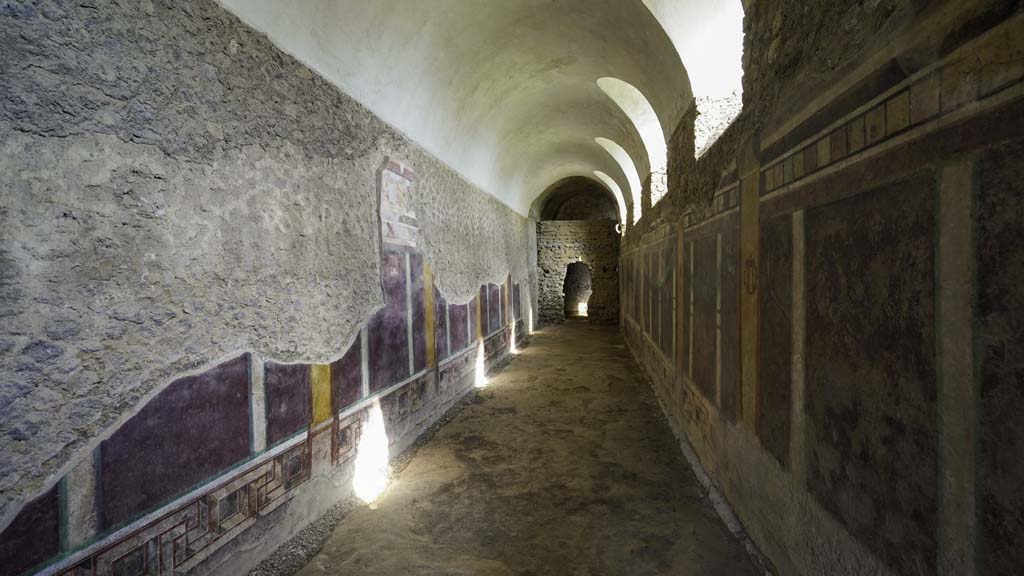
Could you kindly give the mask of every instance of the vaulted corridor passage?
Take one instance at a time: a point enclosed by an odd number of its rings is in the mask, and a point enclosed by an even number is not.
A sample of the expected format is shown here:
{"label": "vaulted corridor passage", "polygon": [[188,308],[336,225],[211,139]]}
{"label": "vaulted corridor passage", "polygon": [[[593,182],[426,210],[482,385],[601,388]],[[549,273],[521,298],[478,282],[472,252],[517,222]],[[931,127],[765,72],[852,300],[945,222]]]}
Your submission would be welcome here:
{"label": "vaulted corridor passage", "polygon": [[692,574],[807,576],[1020,576],[1024,562],[1024,106],[1024,0],[0,0],[0,576],[289,576],[294,573],[587,575]]}
{"label": "vaulted corridor passage", "polygon": [[578,319],[534,333],[529,345],[479,391],[471,403],[424,445],[377,502],[377,509],[358,507],[342,520],[322,550],[300,574],[389,575],[394,574],[495,575],[531,575],[652,574],[741,576],[758,573],[740,542],[726,529],[687,465],[650,389],[615,327],[592,325]]}

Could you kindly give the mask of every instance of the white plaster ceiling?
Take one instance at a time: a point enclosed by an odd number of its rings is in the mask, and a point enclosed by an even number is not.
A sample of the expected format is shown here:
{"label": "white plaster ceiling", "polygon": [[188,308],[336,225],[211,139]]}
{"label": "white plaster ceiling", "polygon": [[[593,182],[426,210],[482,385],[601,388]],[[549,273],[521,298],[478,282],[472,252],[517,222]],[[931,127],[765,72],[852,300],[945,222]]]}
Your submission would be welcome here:
{"label": "white plaster ceiling", "polygon": [[[381,117],[472,182],[525,216],[533,200],[551,184],[568,176],[592,176],[596,170],[616,181],[629,204],[635,178],[644,179],[652,168],[644,140],[629,116],[596,83],[608,77],[626,82],[642,94],[661,122],[666,140],[692,99],[688,77],[672,40],[655,17],[658,11],[645,5],[656,0],[246,0],[220,0],[228,9]],[[629,155],[638,174],[624,174],[623,163],[597,142],[598,137],[612,141]]]}

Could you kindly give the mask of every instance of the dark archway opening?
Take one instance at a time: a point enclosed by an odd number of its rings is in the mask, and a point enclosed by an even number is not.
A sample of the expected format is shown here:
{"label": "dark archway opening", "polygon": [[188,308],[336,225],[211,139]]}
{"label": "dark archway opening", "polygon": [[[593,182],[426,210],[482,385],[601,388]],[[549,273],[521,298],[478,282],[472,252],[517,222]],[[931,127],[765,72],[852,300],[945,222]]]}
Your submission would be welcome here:
{"label": "dark archway opening", "polygon": [[567,265],[563,286],[564,308],[565,317],[588,317],[588,303],[593,292],[591,270],[587,265],[581,262],[574,262]]}
{"label": "dark archway opening", "polygon": [[557,220],[561,221],[574,220],[618,220],[618,214],[614,199],[609,192],[596,182],[586,177],[570,177],[561,181],[551,188],[544,195],[540,212],[540,220]]}

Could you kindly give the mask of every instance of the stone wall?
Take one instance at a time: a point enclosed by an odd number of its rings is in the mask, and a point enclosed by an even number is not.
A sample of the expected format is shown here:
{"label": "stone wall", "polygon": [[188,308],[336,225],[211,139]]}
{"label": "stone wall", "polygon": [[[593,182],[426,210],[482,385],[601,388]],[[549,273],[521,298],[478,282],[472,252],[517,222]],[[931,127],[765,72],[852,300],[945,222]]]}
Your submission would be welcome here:
{"label": "stone wall", "polygon": [[780,574],[889,575],[1013,574],[1021,566],[1022,500],[1024,469],[1016,462],[1024,441],[1018,417],[1023,408],[1016,348],[1024,317],[1024,304],[1012,287],[1024,280],[1024,249],[1014,239],[1024,221],[1020,169],[1024,139],[1024,21],[1020,1],[918,2],[896,0],[867,3],[747,2],[744,112],[700,160],[693,160],[692,116],[677,129],[670,145],[670,195],[648,211],[625,238],[621,262],[624,330],[629,345],[649,376],[676,433]]}
{"label": "stone wall", "polygon": [[[174,549],[172,569],[238,573],[351,490],[350,448],[370,406],[381,404],[394,455],[471,385],[478,341],[495,357],[503,354],[513,326],[529,316],[527,221],[470,184],[212,2],[97,2],[5,2],[0,11],[0,318],[0,572],[18,573],[39,563],[113,570],[113,562],[153,561],[156,550]],[[418,227],[415,243],[388,247],[377,212],[384,170],[399,161],[412,181],[409,202]]]}
{"label": "stone wall", "polygon": [[619,317],[618,290],[618,260],[620,236],[615,230],[616,222],[609,220],[591,220],[587,221],[542,221],[537,223],[537,251],[539,319],[541,324],[559,323],[565,320],[564,283],[568,264],[579,261],[587,265],[591,271],[591,286],[592,292],[588,305],[588,316],[592,322],[617,323]]}

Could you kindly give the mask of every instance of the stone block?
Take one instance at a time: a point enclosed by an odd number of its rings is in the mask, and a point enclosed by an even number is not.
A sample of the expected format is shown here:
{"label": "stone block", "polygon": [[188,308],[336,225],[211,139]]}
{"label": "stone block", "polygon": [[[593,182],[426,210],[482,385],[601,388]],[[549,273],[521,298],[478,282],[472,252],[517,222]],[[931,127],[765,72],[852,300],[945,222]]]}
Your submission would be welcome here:
{"label": "stone block", "polygon": [[760,253],[758,271],[759,332],[758,336],[757,435],[765,449],[784,466],[788,465],[789,457],[791,377],[792,283],[792,224],[790,215],[783,215],[762,223],[760,233]]}
{"label": "stone block", "polygon": [[910,95],[909,91],[904,91],[886,101],[886,130],[887,136],[891,136],[907,128],[910,122]]}
{"label": "stone block", "polygon": [[829,137],[830,145],[830,161],[835,162],[841,160],[847,155],[847,130],[845,126],[839,128],[831,133]]}
{"label": "stone block", "polygon": [[933,118],[939,113],[940,99],[940,74],[932,73],[914,83],[910,89],[910,96],[911,124],[917,124]]}
{"label": "stone block", "polygon": [[884,139],[886,134],[886,108],[884,103],[879,105],[865,114],[866,146],[874,145]]}
{"label": "stone block", "polygon": [[847,125],[847,135],[849,147],[849,153],[853,154],[864,148],[865,144],[865,116],[858,116]]}
{"label": "stone block", "polygon": [[980,159],[977,225],[978,291],[976,342],[978,372],[981,381],[979,477],[983,479],[979,489],[981,528],[985,550],[982,574],[1015,574],[1024,563],[1024,467],[1020,452],[1024,446],[1024,392],[1021,377],[1024,372],[1024,341],[1020,336],[1024,327],[1024,293],[1020,288],[1024,279],[1024,251],[1020,239],[1024,233],[1024,142],[1016,140],[985,152]]}
{"label": "stone block", "polygon": [[830,138],[827,136],[817,142],[816,146],[817,150],[817,163],[819,168],[826,167],[831,161],[831,149]]}

